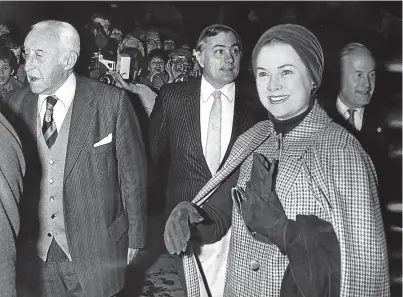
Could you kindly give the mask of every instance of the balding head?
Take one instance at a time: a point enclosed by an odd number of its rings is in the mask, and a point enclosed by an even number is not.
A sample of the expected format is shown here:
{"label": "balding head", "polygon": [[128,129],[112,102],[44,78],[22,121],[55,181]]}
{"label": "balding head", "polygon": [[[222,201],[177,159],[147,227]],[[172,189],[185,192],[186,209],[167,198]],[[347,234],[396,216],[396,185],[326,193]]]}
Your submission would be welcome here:
{"label": "balding head", "polygon": [[27,73],[27,77],[33,92],[40,94],[52,94],[65,82],[72,72],[79,56],[80,48],[80,41],[79,36],[75,28],[68,23],[51,20],[46,20],[38,23],[32,26],[32,30],[28,34],[24,43],[26,59],[25,69]]}
{"label": "balding head", "polygon": [[65,53],[74,52],[79,56],[80,52],[80,39],[79,35],[77,31],[71,24],[64,22],[53,20],[47,20],[37,23],[32,26],[31,32],[35,30],[46,32],[51,39],[58,44],[61,50]]}

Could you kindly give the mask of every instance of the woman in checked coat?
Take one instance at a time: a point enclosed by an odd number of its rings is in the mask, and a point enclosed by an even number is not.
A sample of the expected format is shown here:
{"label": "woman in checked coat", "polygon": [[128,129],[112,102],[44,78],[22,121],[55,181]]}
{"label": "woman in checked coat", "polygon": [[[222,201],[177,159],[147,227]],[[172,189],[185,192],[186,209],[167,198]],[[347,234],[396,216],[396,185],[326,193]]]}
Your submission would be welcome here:
{"label": "woman in checked coat", "polygon": [[[322,49],[316,37],[307,29],[298,25],[285,24],[273,27],[262,35],[253,51],[252,62],[260,101],[268,111],[270,120],[260,122],[238,138],[226,163],[199,193],[192,203],[183,202],[173,210],[166,224],[164,237],[167,248],[171,253],[183,253],[188,296],[208,295],[208,289],[211,276],[203,274],[204,247],[221,249],[228,257],[218,257],[217,265],[226,265],[225,284],[222,292],[210,292],[211,296],[245,297],[256,296],[341,296],[374,297],[389,296],[388,264],[384,232],[377,192],[377,183],[375,171],[372,161],[355,138],[339,125],[333,122],[316,102],[314,95],[321,82],[324,63]],[[192,247],[198,244],[202,252],[193,253]]]}

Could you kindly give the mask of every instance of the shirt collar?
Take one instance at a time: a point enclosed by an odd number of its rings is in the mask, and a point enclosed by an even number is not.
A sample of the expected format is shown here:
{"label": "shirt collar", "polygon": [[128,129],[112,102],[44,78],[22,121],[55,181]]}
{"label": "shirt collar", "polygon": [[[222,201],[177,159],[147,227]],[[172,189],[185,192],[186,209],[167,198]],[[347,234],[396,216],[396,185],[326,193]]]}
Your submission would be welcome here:
{"label": "shirt collar", "polygon": [[[337,97],[336,106],[337,111],[344,117],[342,118],[348,119],[350,115],[349,115],[348,111],[349,107],[344,104],[340,98],[341,97]],[[356,114],[358,114],[361,119],[363,118],[364,108],[351,108],[357,111]]]}
{"label": "shirt collar", "polygon": [[[60,101],[63,105],[65,109],[69,108],[73,100],[75,94],[76,84],[76,80],[75,76],[72,72],[67,79],[59,89],[53,94],[51,95],[57,97],[58,101]],[[38,98],[40,105],[38,106],[41,106],[49,95],[40,94]]]}
{"label": "shirt collar", "polygon": [[[204,103],[208,101],[212,94],[216,89],[202,76],[201,84],[201,88],[202,102]],[[234,101],[235,93],[235,82],[232,82],[219,89],[224,96],[230,102]]]}

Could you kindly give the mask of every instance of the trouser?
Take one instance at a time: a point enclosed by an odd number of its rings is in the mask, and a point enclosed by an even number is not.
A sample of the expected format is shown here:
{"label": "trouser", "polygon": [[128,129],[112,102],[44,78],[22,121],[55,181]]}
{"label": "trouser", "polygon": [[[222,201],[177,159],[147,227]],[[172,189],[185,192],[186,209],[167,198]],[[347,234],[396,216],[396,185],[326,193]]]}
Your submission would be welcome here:
{"label": "trouser", "polygon": [[73,263],[68,258],[54,239],[49,248],[47,261],[45,262],[36,255],[36,248],[28,248],[24,254],[17,261],[17,297],[86,297],[81,286]]}

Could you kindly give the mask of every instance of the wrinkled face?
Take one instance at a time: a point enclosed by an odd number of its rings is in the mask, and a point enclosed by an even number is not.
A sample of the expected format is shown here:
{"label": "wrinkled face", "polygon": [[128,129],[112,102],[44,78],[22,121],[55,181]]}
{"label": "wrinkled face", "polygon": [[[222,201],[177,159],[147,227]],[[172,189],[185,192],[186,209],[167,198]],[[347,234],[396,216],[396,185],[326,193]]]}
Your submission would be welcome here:
{"label": "wrinkled face", "polygon": [[11,76],[12,72],[12,70],[7,60],[0,59],[0,86],[7,84]]}
{"label": "wrinkled face", "polygon": [[373,58],[364,52],[358,52],[343,58],[342,62],[341,85],[340,98],[344,104],[351,108],[358,108],[366,106],[370,102],[375,86],[375,62]]}
{"label": "wrinkled face", "polygon": [[166,40],[164,42],[164,49],[165,51],[169,51],[175,49],[176,44],[174,43],[176,42],[170,39]]}
{"label": "wrinkled face", "polygon": [[159,57],[153,57],[149,63],[149,70],[151,74],[163,72],[165,69],[165,64],[163,59]]}
{"label": "wrinkled face", "polygon": [[276,44],[270,44],[262,47],[258,55],[256,65],[256,84],[260,100],[266,109],[278,120],[284,120],[292,118],[304,112],[309,106],[312,83],[307,70],[304,64],[291,45],[278,43]]}
{"label": "wrinkled face", "polygon": [[110,22],[109,20],[105,20],[101,18],[95,18],[93,21],[93,23],[99,24],[103,29],[106,35],[108,35],[109,34]]}
{"label": "wrinkled face", "polygon": [[159,34],[158,32],[148,32],[146,36],[147,52],[148,54],[151,50],[156,49],[161,49],[162,47],[162,46]]}
{"label": "wrinkled face", "polygon": [[237,77],[239,73],[240,63],[241,58],[239,45],[236,36],[231,32],[222,32],[214,36],[207,38],[207,42],[205,48],[200,52],[196,52],[196,56],[199,63],[203,70],[203,75],[208,82],[214,87],[218,89],[234,81]]}
{"label": "wrinkled face", "polygon": [[21,56],[21,47],[16,47],[18,48],[11,49],[11,50],[14,54],[17,60],[17,63],[19,63]]}
{"label": "wrinkled face", "polygon": [[24,43],[25,49],[25,55],[26,61],[25,68],[32,92],[38,94],[44,94],[51,95],[62,85],[67,78],[69,74],[65,68],[63,60],[64,56],[60,50],[61,46],[60,41],[56,40],[53,34],[47,29],[33,29],[27,36]]}

